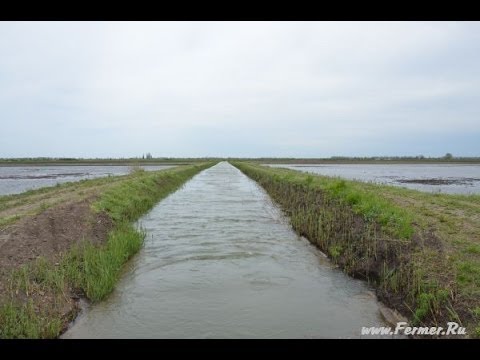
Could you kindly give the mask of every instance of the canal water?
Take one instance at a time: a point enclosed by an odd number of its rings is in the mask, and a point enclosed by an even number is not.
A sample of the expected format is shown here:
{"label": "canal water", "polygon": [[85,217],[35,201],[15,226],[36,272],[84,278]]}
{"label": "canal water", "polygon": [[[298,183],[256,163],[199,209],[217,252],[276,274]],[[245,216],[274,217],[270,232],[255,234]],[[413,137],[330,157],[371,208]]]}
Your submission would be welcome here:
{"label": "canal water", "polygon": [[385,326],[379,311],[379,305],[366,282],[350,278],[337,269],[314,247],[305,239],[296,235],[281,212],[259,186],[227,162],[222,162],[197,175],[176,192],[161,202],[138,222],[147,232],[146,245],[128,265],[115,291],[107,300],[88,307],[62,337],[67,338],[351,338],[360,337],[361,326]]}

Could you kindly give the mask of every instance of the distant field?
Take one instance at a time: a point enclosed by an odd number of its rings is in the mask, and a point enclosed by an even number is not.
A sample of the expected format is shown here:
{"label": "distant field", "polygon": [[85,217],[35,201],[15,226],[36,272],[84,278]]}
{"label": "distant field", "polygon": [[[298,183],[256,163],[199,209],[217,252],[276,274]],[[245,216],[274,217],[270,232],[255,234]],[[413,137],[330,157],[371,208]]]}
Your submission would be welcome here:
{"label": "distant field", "polygon": [[260,163],[303,164],[355,164],[359,163],[370,164],[409,163],[467,163],[480,164],[480,157],[429,158],[411,157],[354,157],[350,158],[344,157],[320,158],[269,158],[265,157],[259,158],[230,158],[201,157],[197,158],[154,158],[150,159],[136,158],[99,158],[91,159],[67,158],[0,158],[0,166],[35,165],[104,165],[161,165],[165,164],[172,165],[201,163],[207,161],[246,161]]}
{"label": "distant field", "polygon": [[184,159],[180,158],[172,159],[167,158],[147,159],[136,158],[124,159],[71,159],[63,158],[59,159],[41,158],[20,158],[16,159],[0,159],[0,166],[16,166],[35,165],[42,166],[46,165],[51,166],[59,165],[57,166],[88,165],[116,166],[121,165],[185,165],[194,164],[214,160],[214,159],[199,158],[191,159]]}
{"label": "distant field", "polygon": [[241,161],[246,161],[258,163],[283,164],[419,164],[426,163],[424,164],[439,163],[449,163],[454,164],[458,163],[465,164],[480,164],[480,158],[455,158],[451,159],[437,158],[325,158],[310,158],[306,159],[296,158],[262,158],[260,159],[238,159]]}

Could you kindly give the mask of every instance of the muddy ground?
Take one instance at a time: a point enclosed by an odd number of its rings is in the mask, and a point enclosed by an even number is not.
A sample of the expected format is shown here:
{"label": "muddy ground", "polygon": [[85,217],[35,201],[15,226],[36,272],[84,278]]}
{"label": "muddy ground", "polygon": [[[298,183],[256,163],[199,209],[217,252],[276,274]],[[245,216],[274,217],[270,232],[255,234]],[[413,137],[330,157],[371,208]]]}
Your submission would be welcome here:
{"label": "muddy ground", "polygon": [[475,182],[480,181],[480,179],[476,178],[462,178],[454,179],[434,178],[427,179],[401,179],[396,181],[400,183],[412,184],[435,185],[470,185]]}
{"label": "muddy ground", "polygon": [[106,214],[94,214],[89,207],[95,198],[91,197],[79,201],[50,208],[37,215],[24,218],[12,225],[0,231],[0,267],[3,271],[19,267],[39,257],[44,257],[50,260],[54,260],[60,255],[69,249],[72,245],[84,239],[88,239],[96,243],[104,241],[108,232],[112,226],[112,222]]}
{"label": "muddy ground", "polygon": [[[8,288],[12,271],[30,263],[41,257],[48,259],[54,263],[75,244],[87,239],[96,244],[101,244],[106,241],[108,233],[113,227],[113,222],[107,214],[101,213],[94,213],[91,209],[91,205],[97,196],[89,196],[83,199],[55,205],[33,216],[26,216],[15,223],[0,230],[0,303],[5,302],[5,295],[9,293]],[[79,298],[74,289],[67,289],[61,298],[53,294],[38,289],[27,295],[36,305],[44,309],[56,309],[60,308],[64,329],[75,316],[78,311],[78,302]],[[23,297],[23,293],[17,296]]]}

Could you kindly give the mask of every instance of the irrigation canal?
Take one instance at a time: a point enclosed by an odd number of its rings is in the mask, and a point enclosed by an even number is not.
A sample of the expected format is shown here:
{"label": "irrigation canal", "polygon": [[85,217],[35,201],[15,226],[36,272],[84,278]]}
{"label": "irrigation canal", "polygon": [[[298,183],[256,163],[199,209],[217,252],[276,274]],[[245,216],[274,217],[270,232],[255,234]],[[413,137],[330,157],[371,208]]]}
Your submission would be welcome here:
{"label": "irrigation canal", "polygon": [[360,337],[361,326],[385,326],[379,311],[379,306],[366,282],[350,278],[332,266],[329,260],[306,240],[296,235],[281,212],[259,186],[227,162],[222,162],[196,175],[182,188],[161,202],[138,222],[147,232],[145,246],[128,265],[114,293],[105,301],[87,308],[62,338],[345,338]]}

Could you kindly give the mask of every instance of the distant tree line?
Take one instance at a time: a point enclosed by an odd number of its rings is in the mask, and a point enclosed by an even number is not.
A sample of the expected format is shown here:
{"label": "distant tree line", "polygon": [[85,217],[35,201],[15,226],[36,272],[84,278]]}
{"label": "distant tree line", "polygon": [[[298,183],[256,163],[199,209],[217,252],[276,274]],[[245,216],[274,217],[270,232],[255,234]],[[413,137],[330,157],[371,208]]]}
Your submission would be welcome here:
{"label": "distant tree line", "polygon": [[437,161],[474,162],[480,162],[480,156],[474,157],[469,157],[453,156],[452,153],[447,153],[443,156],[439,157],[427,157],[421,154],[414,156],[382,156],[360,157],[339,156],[308,158],[278,157],[258,157],[254,158],[250,157],[205,157],[201,156],[193,158],[171,157],[158,157],[154,158],[150,152],[148,152],[136,157],[125,157],[81,158],[59,157],[42,157],[8,158],[0,158],[0,162],[5,164],[12,163],[73,163],[100,163],[109,162],[113,163],[128,162],[137,162],[140,160],[145,160],[160,162],[178,161],[187,162],[191,161],[224,160],[233,160],[263,162],[279,162],[305,163],[347,161],[355,162],[370,161],[414,161],[433,162]]}

